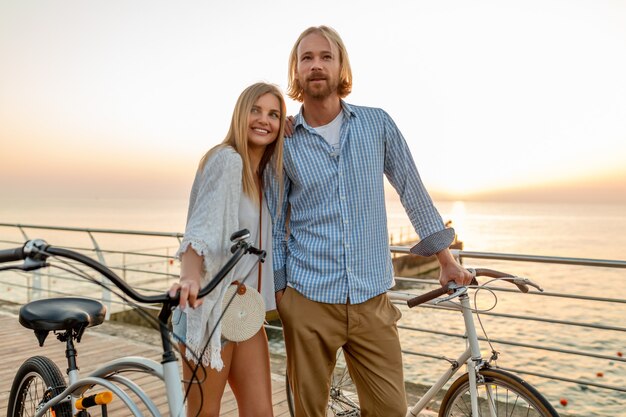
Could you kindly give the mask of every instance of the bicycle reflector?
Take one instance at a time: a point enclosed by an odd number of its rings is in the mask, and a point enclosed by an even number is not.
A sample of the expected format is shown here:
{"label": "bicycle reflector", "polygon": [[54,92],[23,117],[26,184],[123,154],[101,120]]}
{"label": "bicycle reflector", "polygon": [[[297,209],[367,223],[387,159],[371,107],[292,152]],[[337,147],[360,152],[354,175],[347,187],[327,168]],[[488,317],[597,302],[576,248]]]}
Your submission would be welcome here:
{"label": "bicycle reflector", "polygon": [[76,409],[80,410],[84,410],[90,407],[97,405],[104,405],[110,403],[114,397],[110,391],[105,391],[100,393],[94,394],[90,396],[77,399],[75,403]]}

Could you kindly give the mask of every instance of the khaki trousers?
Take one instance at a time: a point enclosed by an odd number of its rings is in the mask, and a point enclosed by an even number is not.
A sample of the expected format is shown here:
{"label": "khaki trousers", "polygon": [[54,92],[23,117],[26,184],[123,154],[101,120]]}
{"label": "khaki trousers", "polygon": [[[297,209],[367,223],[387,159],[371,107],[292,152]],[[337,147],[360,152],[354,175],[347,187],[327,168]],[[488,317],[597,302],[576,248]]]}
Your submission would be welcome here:
{"label": "khaki trousers", "polygon": [[287,370],[293,393],[296,417],[325,417],[330,388],[330,379],[335,363],[337,350],[342,347],[351,377],[357,388],[362,417],[404,417],[407,411],[401,352],[396,323],[401,316],[399,309],[392,304],[385,293],[360,304],[328,304],[311,301],[289,286],[285,291],[278,308],[283,327],[287,356]]}

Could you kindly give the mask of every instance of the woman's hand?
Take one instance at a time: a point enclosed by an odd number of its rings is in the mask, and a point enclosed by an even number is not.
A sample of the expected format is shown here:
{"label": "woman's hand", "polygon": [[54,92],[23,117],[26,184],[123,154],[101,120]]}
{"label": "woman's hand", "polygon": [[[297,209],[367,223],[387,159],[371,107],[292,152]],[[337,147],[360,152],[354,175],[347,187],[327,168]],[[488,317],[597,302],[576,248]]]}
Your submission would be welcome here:
{"label": "woman's hand", "polygon": [[180,291],[179,298],[179,306],[182,310],[188,305],[192,308],[196,308],[202,304],[202,299],[198,299],[197,296],[200,290],[203,271],[203,257],[195,252],[190,245],[181,257],[181,274],[179,283],[172,284],[168,292],[170,297],[175,297],[177,292]]}
{"label": "woman's hand", "polygon": [[200,279],[189,278],[185,278],[181,276],[180,283],[174,283],[170,288],[168,292],[170,297],[175,297],[178,291],[179,293],[179,306],[181,309],[185,309],[187,305],[194,309],[198,307],[202,304],[203,300],[197,298],[200,288]]}

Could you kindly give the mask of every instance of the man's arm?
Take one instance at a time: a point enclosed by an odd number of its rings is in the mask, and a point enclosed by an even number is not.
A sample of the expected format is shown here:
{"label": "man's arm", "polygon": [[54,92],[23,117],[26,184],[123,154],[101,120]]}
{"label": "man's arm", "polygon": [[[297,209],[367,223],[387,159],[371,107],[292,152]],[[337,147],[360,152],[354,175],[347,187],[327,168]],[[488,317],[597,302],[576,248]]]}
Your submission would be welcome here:
{"label": "man's arm", "polygon": [[429,237],[429,249],[433,252],[423,256],[430,256],[448,247],[454,237],[447,232],[441,233],[445,228],[441,216],[435,207],[430,196],[422,182],[408,146],[403,136],[391,118],[383,112],[385,127],[385,148],[384,171],[388,179],[397,192],[412,224],[421,239]]}
{"label": "man's arm", "polygon": [[290,188],[290,181],[287,175],[283,175],[283,183],[280,184],[274,170],[268,166],[265,176],[265,184],[267,185],[265,193],[273,223],[272,235],[273,239],[273,261],[275,292],[277,293],[277,306],[281,298],[278,293],[282,294],[287,285],[286,268],[287,244],[288,196]]}
{"label": "man's arm", "polygon": [[385,113],[386,120],[385,157],[385,174],[398,193],[409,218],[421,240],[410,252],[423,256],[436,255],[440,265],[440,284],[445,285],[450,281],[454,281],[460,284],[469,284],[472,278],[470,273],[455,260],[448,248],[454,238],[454,229],[446,229],[439,213],[435,207],[430,196],[422,182],[407,144],[401,133],[391,118]]}

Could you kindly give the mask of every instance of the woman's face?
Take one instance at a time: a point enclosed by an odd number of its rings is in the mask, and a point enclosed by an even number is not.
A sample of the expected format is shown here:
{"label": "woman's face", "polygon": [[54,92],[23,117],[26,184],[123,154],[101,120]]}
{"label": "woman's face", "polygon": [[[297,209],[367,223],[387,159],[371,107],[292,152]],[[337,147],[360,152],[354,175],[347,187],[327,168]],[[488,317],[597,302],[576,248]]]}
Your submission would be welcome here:
{"label": "woman's face", "polygon": [[266,93],[258,98],[252,107],[248,119],[248,145],[250,149],[257,148],[264,148],[276,140],[280,129],[280,103],[278,98],[274,95],[270,93]]}

